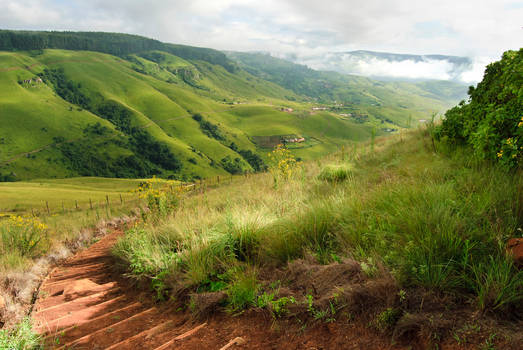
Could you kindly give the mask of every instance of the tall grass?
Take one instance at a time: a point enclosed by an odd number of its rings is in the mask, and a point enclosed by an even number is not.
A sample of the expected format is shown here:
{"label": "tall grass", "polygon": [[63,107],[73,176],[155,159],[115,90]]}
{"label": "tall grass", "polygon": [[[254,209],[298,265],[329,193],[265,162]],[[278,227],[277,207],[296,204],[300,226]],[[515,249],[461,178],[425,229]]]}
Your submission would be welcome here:
{"label": "tall grass", "polygon": [[[150,266],[149,271],[162,271],[184,281],[190,289],[218,280],[219,276],[234,267],[249,269],[270,266],[284,267],[288,261],[312,254],[322,263],[328,263],[336,256],[350,256],[361,261],[370,261],[385,266],[404,288],[424,288],[469,299],[480,310],[510,313],[523,299],[523,276],[506,256],[505,242],[523,226],[521,215],[521,196],[523,185],[520,174],[508,174],[488,164],[472,160],[466,150],[438,144],[438,149],[449,150],[447,154],[435,153],[430,133],[420,129],[399,140],[376,140],[373,154],[356,152],[348,158],[335,156],[305,165],[303,174],[282,181],[275,187],[270,175],[263,174],[246,179],[244,184],[222,187],[201,195],[190,197],[169,217],[154,225],[143,224],[143,234],[138,237],[133,229],[117,244],[115,254],[128,264],[131,275],[143,274],[130,263],[138,259]],[[343,169],[350,168],[351,181],[323,181],[318,175],[333,167]],[[236,282],[231,279],[224,281],[232,287]]]}

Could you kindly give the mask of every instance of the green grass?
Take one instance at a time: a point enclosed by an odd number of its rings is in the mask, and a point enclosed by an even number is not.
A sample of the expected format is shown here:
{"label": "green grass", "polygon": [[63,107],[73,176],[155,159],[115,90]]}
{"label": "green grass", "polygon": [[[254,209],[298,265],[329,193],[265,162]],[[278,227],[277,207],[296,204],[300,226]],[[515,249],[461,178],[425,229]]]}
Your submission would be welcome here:
{"label": "green grass", "polygon": [[339,182],[343,181],[347,179],[351,176],[353,167],[349,164],[327,164],[322,170],[319,175],[319,179],[331,182]]}
{"label": "green grass", "polygon": [[4,329],[0,330],[0,348],[4,349],[23,350],[30,350],[43,349],[42,340],[39,335],[34,332],[32,328],[32,323],[30,319],[26,318],[20,323],[11,329]]}
{"label": "green grass", "polygon": [[[83,229],[93,227],[102,220],[108,220],[121,215],[129,215],[131,211],[141,205],[138,194],[133,192],[143,180],[136,179],[114,179],[85,177],[81,178],[35,180],[28,182],[0,183],[0,197],[1,201],[0,220],[0,272],[16,271],[25,269],[33,263],[33,259],[43,256],[65,241],[75,242],[78,238],[79,232]],[[44,232],[32,230],[23,230],[10,224],[10,217],[20,216],[29,221],[32,215],[36,215],[38,220],[47,226]],[[106,205],[109,198],[109,206]]]}
{"label": "green grass", "polygon": [[[401,287],[409,291],[421,288],[469,302],[478,310],[496,312],[500,317],[513,315],[523,299],[523,275],[506,255],[505,243],[521,225],[522,202],[518,195],[522,189],[521,174],[508,174],[488,164],[475,162],[465,148],[453,148],[451,152],[434,154],[428,131],[420,130],[397,138],[376,140],[373,152],[363,151],[340,154],[318,162],[310,162],[290,180],[274,188],[270,174],[257,175],[245,180],[244,185],[225,186],[201,195],[187,198],[171,217],[155,223],[146,222],[130,232],[117,245],[114,252],[126,265],[131,275],[146,280],[150,271],[158,271],[166,281],[167,289],[181,283],[187,288],[200,288],[235,266],[247,270],[286,266],[287,262],[312,254],[320,262],[327,263],[336,257],[352,257],[363,263],[370,276],[382,265]],[[350,168],[351,181],[335,182],[323,181],[317,177],[325,167]],[[230,293],[236,296],[235,282],[228,281]],[[140,269],[135,268],[135,259],[140,259]],[[239,300],[249,300],[241,291]],[[250,286],[244,290],[263,292]],[[234,301],[234,305],[244,305],[248,303]]]}
{"label": "green grass", "polygon": [[118,179],[83,177],[79,178],[57,179],[48,179],[34,180],[26,182],[16,182],[0,183],[0,213],[6,214],[10,212],[15,213],[17,212],[22,213],[31,212],[32,209],[39,212],[43,212],[47,211],[47,202],[52,213],[58,213],[62,212],[62,203],[67,210],[76,209],[76,202],[80,208],[87,209],[90,205],[90,200],[94,207],[101,202],[105,204],[107,195],[113,205],[120,205],[120,194],[123,200],[137,200],[137,195],[131,192],[137,188],[142,180],[138,179]]}

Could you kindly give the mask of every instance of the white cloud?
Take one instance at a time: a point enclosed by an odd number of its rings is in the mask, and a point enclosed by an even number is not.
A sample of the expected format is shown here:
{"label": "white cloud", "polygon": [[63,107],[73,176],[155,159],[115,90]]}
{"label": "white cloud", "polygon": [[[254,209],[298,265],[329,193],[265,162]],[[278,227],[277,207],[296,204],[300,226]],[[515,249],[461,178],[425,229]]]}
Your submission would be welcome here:
{"label": "white cloud", "polygon": [[[436,53],[480,57],[499,57],[504,50],[520,48],[523,37],[522,21],[523,7],[513,0],[427,0],[423,1],[401,0],[329,0],[325,1],[309,0],[148,0],[19,0],[0,0],[0,22],[3,27],[17,29],[51,29],[119,31],[143,35],[169,42],[189,44],[227,50],[260,50],[284,54],[304,55],[361,49],[418,54]],[[445,70],[437,65],[415,65],[413,72],[427,68],[434,76]],[[410,71],[403,66],[388,67],[380,63],[377,67],[382,70],[397,71]]]}

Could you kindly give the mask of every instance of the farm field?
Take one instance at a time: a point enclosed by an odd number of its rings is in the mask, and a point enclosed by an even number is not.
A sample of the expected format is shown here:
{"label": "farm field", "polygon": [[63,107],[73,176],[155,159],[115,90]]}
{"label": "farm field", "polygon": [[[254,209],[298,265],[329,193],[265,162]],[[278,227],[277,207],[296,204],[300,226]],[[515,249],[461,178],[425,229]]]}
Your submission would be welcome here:
{"label": "farm field", "polygon": [[124,201],[129,200],[136,200],[137,194],[132,192],[139,186],[141,180],[137,179],[116,179],[102,178],[82,177],[80,178],[58,179],[48,179],[34,180],[26,182],[0,183],[0,213],[5,214],[26,213],[30,213],[32,209],[43,213],[47,211],[47,203],[52,213],[58,213],[62,211],[62,204],[68,210],[72,210],[76,208],[76,202],[80,208],[87,209],[90,204],[90,199],[94,206],[102,202],[105,206],[107,195],[111,203],[120,204],[120,195]]}

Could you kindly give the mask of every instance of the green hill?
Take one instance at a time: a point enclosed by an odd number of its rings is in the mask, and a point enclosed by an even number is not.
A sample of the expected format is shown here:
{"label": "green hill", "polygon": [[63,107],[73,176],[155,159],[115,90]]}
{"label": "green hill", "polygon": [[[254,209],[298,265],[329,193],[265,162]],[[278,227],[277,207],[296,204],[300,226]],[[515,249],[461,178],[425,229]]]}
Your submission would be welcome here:
{"label": "green hill", "polygon": [[[314,71],[303,82],[310,83],[315,74],[329,78],[323,90],[316,84],[311,84],[310,90],[294,87],[291,80],[281,81],[257,72],[216,50],[169,44],[137,36],[108,33],[38,32],[0,31],[0,66],[0,88],[10,93],[0,95],[0,181],[87,176],[142,178],[154,175],[182,180],[263,170],[266,152],[282,139],[304,137],[305,142],[289,146],[299,158],[311,159],[333,151],[344,144],[369,138],[373,129],[379,134],[397,130],[446,107],[449,101],[411,84],[387,83]],[[293,78],[298,85],[303,80],[299,75]]]}
{"label": "green hill", "polygon": [[[446,81],[400,82],[386,82],[374,80],[368,78],[331,72],[316,71],[306,66],[297,64],[262,53],[227,52],[228,57],[237,61],[240,67],[254,75],[278,84],[293,91],[298,94],[307,96],[316,101],[324,103],[331,103],[335,101],[355,110],[372,115],[389,117],[399,123],[407,121],[404,116],[406,110],[418,113],[427,113],[444,110],[455,104],[466,96],[466,86],[457,83]],[[404,117],[393,118],[399,114]]]}

